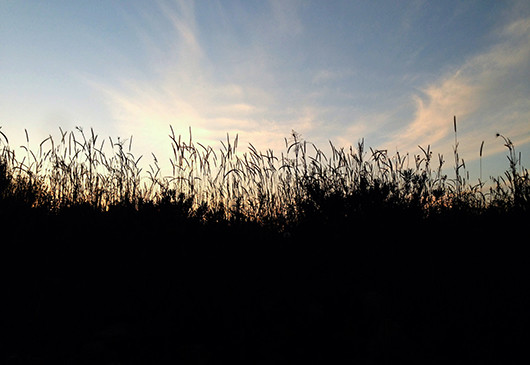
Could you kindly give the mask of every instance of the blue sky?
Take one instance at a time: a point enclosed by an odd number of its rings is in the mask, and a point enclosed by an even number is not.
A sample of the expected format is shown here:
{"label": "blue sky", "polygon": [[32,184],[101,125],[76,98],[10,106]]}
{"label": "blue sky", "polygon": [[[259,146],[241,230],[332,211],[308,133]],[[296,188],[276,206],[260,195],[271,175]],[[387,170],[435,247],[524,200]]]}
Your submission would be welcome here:
{"label": "blue sky", "polygon": [[330,140],[338,146],[355,145],[361,137],[371,147],[419,154],[418,145],[429,146],[436,153],[443,153],[448,167],[452,167],[453,114],[458,118],[460,152],[470,170],[476,172],[479,147],[484,140],[484,174],[499,175],[507,166],[503,142],[495,137],[496,132],[511,138],[522,155],[523,166],[530,158],[530,1],[292,1],[288,0],[254,1],[4,1],[0,2],[0,124],[14,146],[23,144],[26,127],[35,145],[50,134],[58,137],[60,127],[72,130],[75,126],[92,127],[102,136],[134,136],[134,153],[150,156],[150,151],[166,161],[171,150],[168,137],[170,123],[176,132],[186,136],[191,125],[195,141],[214,145],[228,133],[239,134],[241,147],[250,141],[261,149],[272,148],[279,151],[293,128],[308,140],[324,148]]}

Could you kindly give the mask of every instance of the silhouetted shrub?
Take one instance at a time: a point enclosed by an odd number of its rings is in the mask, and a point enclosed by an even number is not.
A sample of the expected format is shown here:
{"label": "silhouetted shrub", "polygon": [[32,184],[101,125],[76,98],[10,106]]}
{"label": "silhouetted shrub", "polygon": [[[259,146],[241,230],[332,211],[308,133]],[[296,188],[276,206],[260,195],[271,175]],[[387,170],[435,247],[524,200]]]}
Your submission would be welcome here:
{"label": "silhouetted shrub", "polygon": [[[522,345],[530,300],[526,280],[526,253],[513,234],[526,226],[529,216],[530,182],[527,170],[522,168],[512,143],[506,138],[510,169],[485,192],[484,184],[470,185],[463,177],[464,165],[455,152],[455,179],[442,174],[442,157],[434,168],[429,146],[413,157],[413,168],[404,155],[389,156],[386,150],[366,150],[362,139],[354,149],[332,147],[329,156],[293,132],[280,156],[269,150],[264,153],[250,145],[246,153],[237,152],[237,139],[228,138],[219,151],[171,134],[173,175],[162,178],[156,157],[144,174],[128,140],[100,140],[91,129],[90,136],[79,130],[62,134],[59,144],[50,137],[41,143],[36,153],[25,147],[26,156],[18,158],[4,139],[0,144],[0,217],[3,227],[1,288],[6,308],[0,315],[0,362],[82,363],[153,363],[194,362],[205,358],[220,363],[296,362],[426,363],[506,361],[516,346]],[[510,343],[510,352],[499,344]]]}

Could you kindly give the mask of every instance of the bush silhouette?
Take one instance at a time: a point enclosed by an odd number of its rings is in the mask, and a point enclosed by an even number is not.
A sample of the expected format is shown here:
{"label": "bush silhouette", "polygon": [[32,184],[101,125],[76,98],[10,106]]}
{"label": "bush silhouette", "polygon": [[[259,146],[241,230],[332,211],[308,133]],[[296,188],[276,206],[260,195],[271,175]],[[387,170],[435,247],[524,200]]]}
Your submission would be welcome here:
{"label": "bush silhouette", "polygon": [[[144,174],[128,140],[103,140],[80,129],[69,133],[61,131],[61,140],[46,139],[35,153],[26,147],[26,155],[19,159],[2,138],[0,161],[0,214],[4,236],[2,243],[2,284],[5,308],[1,314],[2,360],[14,362],[137,363],[183,362],[188,363],[265,363],[353,361],[383,363],[404,361],[416,363],[487,361],[504,362],[521,346],[530,302],[527,287],[524,245],[511,237],[528,222],[529,180],[512,143],[504,137],[510,163],[505,176],[494,179],[488,193],[483,193],[484,182],[474,186],[465,181],[460,159],[455,155],[455,179],[443,174],[441,156],[436,166],[429,147],[421,149],[409,168],[404,155],[389,156],[386,151],[366,149],[362,139],[354,149],[333,147],[329,156],[293,132],[280,156],[271,151],[262,152],[250,145],[247,152],[239,153],[236,139],[228,138],[219,151],[171,134],[173,176],[162,178],[156,157]],[[503,344],[511,343],[512,351],[507,353]]]}

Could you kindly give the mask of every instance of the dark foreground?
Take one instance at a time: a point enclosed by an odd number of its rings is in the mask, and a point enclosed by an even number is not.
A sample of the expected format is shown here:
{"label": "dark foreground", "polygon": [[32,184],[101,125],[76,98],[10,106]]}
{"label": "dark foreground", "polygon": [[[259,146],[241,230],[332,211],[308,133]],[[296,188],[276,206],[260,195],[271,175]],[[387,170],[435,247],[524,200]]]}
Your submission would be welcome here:
{"label": "dark foreground", "polygon": [[393,220],[359,219],[340,226],[316,221],[282,235],[249,225],[210,224],[206,227],[197,223],[131,213],[107,214],[69,211],[58,217],[27,211],[17,214],[2,214],[1,263],[0,363],[7,364],[292,364],[297,363],[420,364],[523,363],[515,360],[527,346],[530,300],[527,277],[528,265],[526,216],[465,220],[458,218],[417,224],[398,217]]}

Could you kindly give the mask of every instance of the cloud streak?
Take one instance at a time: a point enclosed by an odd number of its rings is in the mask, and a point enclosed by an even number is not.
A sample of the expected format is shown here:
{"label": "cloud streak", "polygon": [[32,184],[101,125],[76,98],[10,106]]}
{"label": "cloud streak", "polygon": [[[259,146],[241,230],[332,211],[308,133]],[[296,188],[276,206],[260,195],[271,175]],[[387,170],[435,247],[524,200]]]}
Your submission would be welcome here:
{"label": "cloud streak", "polygon": [[461,65],[420,90],[420,92],[412,96],[415,107],[414,119],[410,124],[395,133],[392,138],[386,141],[386,145],[397,146],[400,150],[417,151],[417,144],[431,145],[435,151],[440,149],[445,153],[451,153],[454,144],[452,122],[453,115],[457,115],[459,134],[459,149],[470,160],[478,158],[478,147],[482,140],[486,141],[485,154],[494,154],[503,150],[502,144],[494,141],[495,133],[501,133],[509,137],[518,145],[530,143],[530,101],[528,97],[530,90],[528,82],[530,75],[530,18],[522,18],[514,21],[504,27],[500,34],[500,41],[487,50],[470,58]]}
{"label": "cloud streak", "polygon": [[[202,37],[197,23],[196,10],[192,2],[178,1],[172,4],[161,2],[158,17],[153,15],[143,29],[136,29],[150,53],[156,55],[149,77],[132,79],[125,77],[111,83],[105,80],[89,81],[91,85],[105,95],[110,112],[118,124],[118,128],[122,133],[142,136],[147,150],[152,150],[165,141],[171,123],[178,132],[187,133],[189,125],[194,130],[194,138],[202,142],[214,145],[228,133],[244,135],[240,140],[247,140],[263,148],[282,148],[283,138],[293,129],[310,129],[314,117],[303,106],[295,113],[296,104],[289,111],[279,91],[282,81],[273,71],[276,61],[270,57],[268,49],[284,34],[291,37],[301,33],[303,28],[297,17],[298,2],[270,1],[269,10],[273,20],[269,26],[272,32],[261,31],[258,38],[252,40],[250,47],[244,49],[224,50],[228,54],[239,59],[243,67],[232,71],[229,63],[223,70],[205,49],[207,40]],[[163,23],[171,25],[165,28],[166,34],[158,40],[153,38],[159,34],[150,34],[154,28],[159,32]],[[268,17],[265,13],[256,22],[263,25]],[[267,41],[263,39],[268,33],[271,38]]]}

